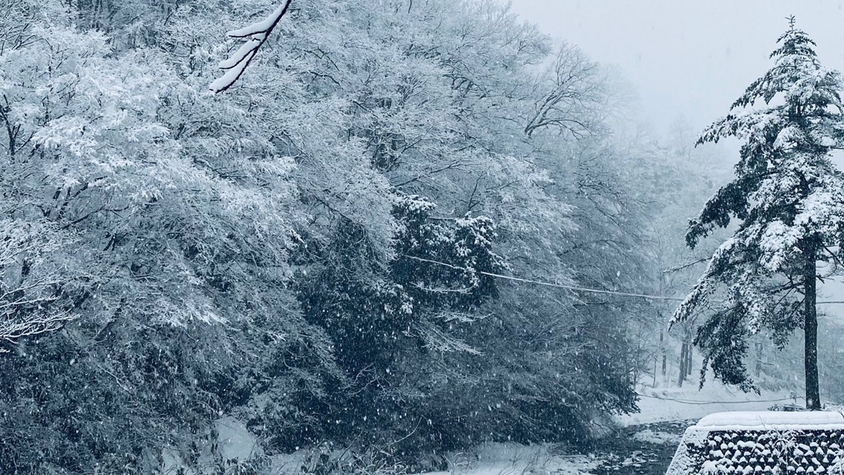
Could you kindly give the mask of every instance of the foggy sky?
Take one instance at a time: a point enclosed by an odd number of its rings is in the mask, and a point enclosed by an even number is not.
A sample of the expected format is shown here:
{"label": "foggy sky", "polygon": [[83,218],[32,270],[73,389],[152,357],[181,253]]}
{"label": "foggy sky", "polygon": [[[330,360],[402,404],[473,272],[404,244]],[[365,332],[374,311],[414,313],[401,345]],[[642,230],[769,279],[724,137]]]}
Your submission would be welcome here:
{"label": "foggy sky", "polygon": [[827,67],[844,70],[844,11],[840,0],[810,0],[798,1],[770,0],[512,0],[513,10],[551,35],[578,46],[595,60],[617,65],[638,90],[643,115],[656,126],[656,131],[664,131],[671,122],[683,115],[697,132],[710,123],[727,114],[730,105],[754,79],[760,76],[773,64],[767,57],[775,48],[777,38],[788,28],[786,16],[794,14],[797,19],[797,27],[805,31],[818,43],[817,52],[821,63]]}
{"label": "foggy sky", "polygon": [[[807,0],[803,1],[765,0],[512,0],[513,10],[527,20],[538,25],[544,32],[578,46],[595,60],[618,66],[637,89],[644,118],[654,124],[656,133],[664,133],[672,122],[682,116],[692,126],[695,136],[707,125],[728,113],[729,107],[753,80],[763,75],[773,64],[768,55],[776,48],[776,40],[788,27],[787,16],[795,15],[798,28],[807,32],[816,43],[818,58],[824,66],[844,72],[844,0]],[[844,279],[836,278],[818,287],[823,299],[844,299]],[[844,324],[844,306],[834,305],[821,308],[834,320]]]}

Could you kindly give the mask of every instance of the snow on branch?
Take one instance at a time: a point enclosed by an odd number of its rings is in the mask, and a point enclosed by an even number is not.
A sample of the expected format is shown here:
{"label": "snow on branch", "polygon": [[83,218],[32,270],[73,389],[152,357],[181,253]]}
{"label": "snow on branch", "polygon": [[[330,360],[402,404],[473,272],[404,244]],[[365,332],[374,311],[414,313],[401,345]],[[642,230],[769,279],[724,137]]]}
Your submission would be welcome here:
{"label": "snow on branch", "polygon": [[[69,311],[61,311],[59,312],[44,312],[36,314],[30,314],[23,318],[12,318],[7,315],[0,319],[0,342],[14,343],[23,338],[36,336],[59,330],[67,323],[75,319],[77,316]],[[0,347],[0,353],[9,352],[4,348]]]}
{"label": "snow on branch", "polygon": [[228,37],[247,40],[234,54],[219,64],[219,68],[225,71],[224,75],[211,83],[209,87],[215,93],[223,92],[232,86],[242,75],[257,53],[260,48],[266,41],[273,30],[288,10],[292,0],[284,0],[284,3],[265,19],[243,28],[228,32]]}

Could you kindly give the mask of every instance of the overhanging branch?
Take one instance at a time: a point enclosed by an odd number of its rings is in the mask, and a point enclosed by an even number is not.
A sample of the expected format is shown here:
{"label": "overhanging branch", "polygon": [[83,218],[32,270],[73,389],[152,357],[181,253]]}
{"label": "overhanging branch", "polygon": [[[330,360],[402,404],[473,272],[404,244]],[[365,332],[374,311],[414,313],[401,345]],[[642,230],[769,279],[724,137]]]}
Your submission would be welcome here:
{"label": "overhanging branch", "polygon": [[226,71],[223,76],[213,81],[209,87],[214,93],[220,93],[230,88],[243,74],[246,69],[282,18],[287,12],[292,0],[284,0],[284,3],[265,19],[261,21],[240,29],[228,32],[227,35],[232,38],[247,40],[235,53],[219,64],[219,68]]}

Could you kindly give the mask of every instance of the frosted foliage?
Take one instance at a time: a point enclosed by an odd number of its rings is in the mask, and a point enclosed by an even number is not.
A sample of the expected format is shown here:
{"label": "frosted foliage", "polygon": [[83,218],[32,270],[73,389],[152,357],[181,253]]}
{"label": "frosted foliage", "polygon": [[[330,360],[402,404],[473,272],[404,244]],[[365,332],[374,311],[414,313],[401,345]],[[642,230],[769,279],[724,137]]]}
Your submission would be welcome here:
{"label": "frosted foliage", "polygon": [[[546,171],[523,158],[533,153],[529,145],[501,138],[525,133],[512,127],[527,120],[534,106],[523,98],[555,86],[558,77],[570,69],[579,89],[567,90],[565,99],[583,106],[578,109],[563,107],[554,110],[554,119],[586,120],[586,106],[596,107],[591,97],[573,97],[599,88],[593,65],[572,47],[562,48],[560,68],[543,72],[541,78],[510,72],[538,62],[551,51],[546,41],[531,28],[512,22],[512,14],[503,7],[469,2],[414,3],[405,15],[394,14],[409,5],[359,2],[343,3],[314,2],[297,5],[297,21],[282,19],[267,44],[273,54],[259,54],[233,94],[253,98],[268,120],[285,133],[276,143],[297,158],[295,174],[302,195],[319,224],[321,216],[343,217],[368,228],[380,257],[391,258],[390,237],[396,228],[389,214],[390,188],[427,195],[452,214],[481,213],[494,219],[501,227],[523,234],[541,234],[543,248],[550,252],[560,241],[559,236],[574,229],[567,215],[572,209],[544,190],[551,181]],[[263,18],[255,25],[230,33],[235,36],[256,34],[284,3],[265,2],[250,9],[237,5],[233,13]],[[552,126],[536,127],[533,136],[544,139]],[[430,18],[441,18],[436,33],[428,27]],[[300,51],[326,52],[303,56]],[[289,69],[279,70],[277,64],[291,65]]]}
{"label": "frosted foliage", "polygon": [[[572,45],[557,44],[515,16],[501,1],[365,0],[104,1],[0,0],[0,198],[0,308],[19,319],[0,320],[0,347],[16,350],[4,355],[0,397],[9,410],[0,411],[0,467],[14,465],[19,472],[155,472],[160,454],[193,465],[185,470],[202,473],[211,421],[232,417],[270,454],[288,453],[321,441],[350,448],[350,459],[361,467],[337,467],[338,473],[354,473],[387,463],[404,464],[420,453],[445,453],[491,438],[543,441],[582,440],[596,430],[595,415],[636,410],[630,360],[636,342],[626,331],[659,314],[651,303],[498,279],[499,275],[650,294],[663,278],[647,240],[669,234],[647,228],[663,200],[661,149],[648,138],[617,133],[609,123],[633,123],[612,101],[608,73]],[[365,469],[357,449],[375,458]]]}
{"label": "frosted foliage", "polygon": [[[814,43],[799,30],[791,29],[780,38],[780,48],[773,53],[777,64],[762,77],[754,82],[734,105],[734,113],[710,126],[700,138],[701,142],[716,141],[725,136],[735,136],[745,141],[734,182],[724,188],[708,203],[698,219],[692,221],[687,238],[692,246],[716,226],[726,226],[730,218],[737,218],[741,224],[732,239],[723,245],[713,254],[706,272],[673,316],[673,322],[685,320],[706,301],[706,297],[721,288],[719,284],[728,285],[729,304],[746,306],[752,321],[757,322],[781,300],[763,297],[772,292],[768,276],[793,274],[796,262],[805,256],[807,242],[819,242],[818,259],[832,259],[826,250],[837,246],[844,233],[844,177],[830,161],[831,151],[842,145],[842,105],[838,91],[841,85],[840,73],[822,68],[811,47]],[[796,113],[806,119],[796,122],[790,120]],[[765,106],[757,107],[760,100]]]}
{"label": "frosted foliage", "polygon": [[[62,268],[63,260],[60,251],[61,246],[71,244],[63,241],[57,230],[48,225],[7,218],[0,220],[0,239],[4,244],[0,253],[0,265],[3,269],[0,284],[0,343],[14,343],[20,338],[38,335],[59,329],[65,323],[78,317],[77,311],[67,307],[61,296],[52,291],[56,288],[64,288],[68,293],[73,291],[76,269]],[[3,211],[10,211],[6,202]],[[0,346],[0,353],[5,350]]]}
{"label": "frosted foliage", "polygon": [[[227,320],[208,282],[208,273],[221,263],[211,263],[210,257],[259,248],[262,262],[283,264],[290,235],[287,206],[295,193],[286,178],[293,168],[290,160],[269,150],[257,160],[247,160],[248,148],[256,148],[245,134],[236,145],[224,134],[207,138],[191,137],[183,124],[166,123],[178,107],[196,99],[194,91],[165,66],[166,60],[149,49],[111,57],[105,37],[56,26],[36,33],[49,36],[49,42],[37,41],[25,48],[9,50],[0,59],[6,67],[0,72],[0,88],[9,102],[9,119],[16,121],[28,140],[16,150],[6,149],[5,153],[28,157],[26,167],[32,172],[14,185],[20,193],[45,199],[32,201],[26,212],[39,208],[45,219],[76,235],[66,252],[84,259],[98,290],[87,303],[103,312],[103,319],[120,306],[128,305],[151,322],[181,324],[194,320],[209,322]],[[229,161],[225,176],[206,166],[221,149],[240,150],[239,158]],[[243,291],[256,295],[245,282],[267,271],[246,271],[229,273]],[[198,104],[190,111],[177,111],[194,115],[193,120],[212,120],[217,113]],[[21,173],[13,156],[7,166],[9,173]],[[172,126],[183,127],[181,140],[175,140]]]}

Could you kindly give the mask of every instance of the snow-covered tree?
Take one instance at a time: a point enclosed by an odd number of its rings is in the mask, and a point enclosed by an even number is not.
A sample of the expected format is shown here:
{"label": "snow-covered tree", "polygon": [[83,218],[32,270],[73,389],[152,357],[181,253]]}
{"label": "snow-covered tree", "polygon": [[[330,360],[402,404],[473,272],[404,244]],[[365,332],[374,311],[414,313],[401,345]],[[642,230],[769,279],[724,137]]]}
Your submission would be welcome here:
{"label": "snow-covered tree", "polygon": [[736,232],[713,253],[705,272],[673,316],[673,322],[680,322],[713,305],[716,310],[699,329],[695,341],[718,378],[746,389],[754,388],[742,360],[748,348],[747,337],[764,329],[770,330],[776,343],[781,345],[791,331],[801,327],[805,333],[806,404],[809,409],[820,409],[817,361],[816,281],[841,264],[844,238],[844,175],[831,163],[831,152],[841,147],[844,134],[844,108],[839,93],[842,87],[841,74],[821,66],[813,48],[815,44],[804,32],[796,28],[792,17],[789,28],[778,40],[779,46],[771,55],[776,65],[753,83],[731,107],[735,112],[716,122],[704,131],[698,143],[715,142],[725,137],[736,137],[743,141],[734,180],[722,188],[707,203],[698,218],[691,221],[686,238],[688,245],[693,248],[716,227],[727,227],[734,220],[738,221]]}
{"label": "snow-covered tree", "polygon": [[[13,316],[73,318],[48,325],[38,339],[21,335],[0,358],[0,467],[17,466],[19,471],[111,471],[151,464],[166,444],[192,460],[209,421],[223,413],[243,418],[266,450],[290,450],[321,440],[386,447],[378,453],[408,454],[465,447],[483,440],[570,440],[585,436],[593,416],[636,409],[627,354],[629,315],[650,312],[650,305],[491,278],[491,272],[560,283],[643,291],[652,262],[641,257],[646,200],[632,194],[652,161],[609,132],[610,99],[604,71],[571,45],[561,45],[555,62],[553,42],[495,0],[307,0],[252,0],[245,2],[162,0],[13,0],[0,3],[0,235],[13,257],[0,256],[1,307],[40,298]],[[208,93],[213,66],[228,56],[219,88],[237,83],[235,94]],[[228,29],[238,39],[225,46],[218,41]]]}
{"label": "snow-covered tree", "polygon": [[[147,447],[160,446],[170,430],[189,434],[189,425],[218,411],[211,406],[229,404],[236,383],[240,394],[256,397],[269,393],[281,416],[308,404],[324,377],[292,370],[301,364],[277,358],[313,358],[305,366],[330,359],[329,343],[303,320],[288,285],[291,275],[287,257],[296,240],[291,223],[296,221],[297,192],[291,178],[292,159],[275,149],[252,97],[216,97],[204,91],[206,79],[176,75],[181,57],[142,47],[121,51],[103,34],[70,24],[59,2],[22,2],[26,7],[0,18],[0,102],[0,240],[0,353],[3,377],[0,387],[0,473],[15,465],[34,473],[41,462],[91,468],[104,452],[116,454],[112,463],[122,466]],[[236,368],[260,368],[265,375],[258,390],[255,373],[239,373]],[[287,425],[289,435],[314,424],[301,420]],[[87,443],[69,447],[68,433],[79,434]],[[21,16],[33,23],[27,30],[11,28]],[[74,428],[61,427],[73,409]],[[313,329],[316,339],[308,343],[301,339]],[[24,442],[20,434],[30,434],[39,443]],[[155,421],[166,414],[167,431]],[[37,451],[61,456],[37,457]],[[94,446],[104,439],[110,447]]]}

